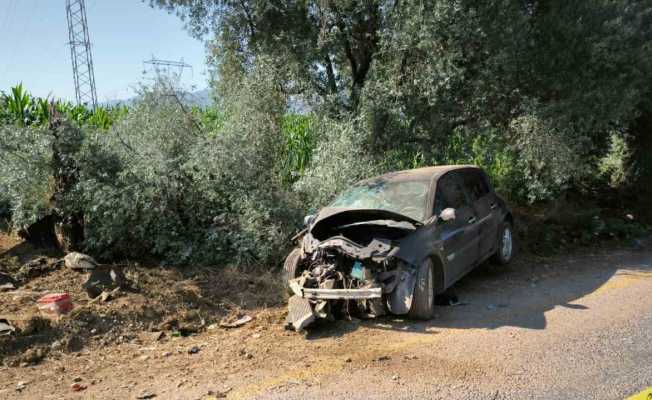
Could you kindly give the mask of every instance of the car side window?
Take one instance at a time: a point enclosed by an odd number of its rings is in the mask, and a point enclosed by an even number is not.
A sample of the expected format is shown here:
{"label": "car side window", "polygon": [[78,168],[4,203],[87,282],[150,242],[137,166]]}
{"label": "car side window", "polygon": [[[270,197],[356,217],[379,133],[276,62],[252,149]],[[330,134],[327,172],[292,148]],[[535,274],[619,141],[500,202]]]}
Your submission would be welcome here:
{"label": "car side window", "polygon": [[463,176],[464,184],[465,188],[471,197],[472,201],[476,201],[489,193],[490,191],[489,187],[485,178],[480,171],[472,170],[466,170],[463,172]]}
{"label": "car side window", "polygon": [[458,209],[468,205],[468,201],[461,183],[455,174],[449,173],[439,179],[435,196],[435,203],[434,211],[436,215],[448,207]]}

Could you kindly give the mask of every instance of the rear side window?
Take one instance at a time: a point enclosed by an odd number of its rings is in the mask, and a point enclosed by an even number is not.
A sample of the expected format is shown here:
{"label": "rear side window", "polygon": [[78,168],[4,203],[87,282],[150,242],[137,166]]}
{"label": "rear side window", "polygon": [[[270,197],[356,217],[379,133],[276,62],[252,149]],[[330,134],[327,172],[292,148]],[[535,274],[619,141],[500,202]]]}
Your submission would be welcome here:
{"label": "rear side window", "polygon": [[438,180],[435,198],[435,206],[434,212],[438,214],[447,207],[458,209],[468,205],[468,201],[461,181],[455,173],[448,173]]}
{"label": "rear side window", "polygon": [[474,170],[466,170],[461,174],[463,175],[464,185],[467,191],[470,195],[473,201],[477,200],[488,194],[490,191],[488,184],[484,176],[480,171]]}

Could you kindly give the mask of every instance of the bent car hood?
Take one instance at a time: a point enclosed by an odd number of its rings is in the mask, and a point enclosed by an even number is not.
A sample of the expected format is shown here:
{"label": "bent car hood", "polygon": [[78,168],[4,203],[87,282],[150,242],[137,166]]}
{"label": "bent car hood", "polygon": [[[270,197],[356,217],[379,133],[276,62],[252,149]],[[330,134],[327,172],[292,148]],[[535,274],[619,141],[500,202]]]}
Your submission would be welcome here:
{"label": "bent car hood", "polygon": [[386,210],[378,209],[362,209],[340,208],[333,208],[329,207],[321,210],[313,223],[309,228],[309,232],[318,231],[323,227],[334,226],[339,226],[352,223],[379,220],[391,220],[399,222],[408,222],[418,227],[423,223],[405,215]]}

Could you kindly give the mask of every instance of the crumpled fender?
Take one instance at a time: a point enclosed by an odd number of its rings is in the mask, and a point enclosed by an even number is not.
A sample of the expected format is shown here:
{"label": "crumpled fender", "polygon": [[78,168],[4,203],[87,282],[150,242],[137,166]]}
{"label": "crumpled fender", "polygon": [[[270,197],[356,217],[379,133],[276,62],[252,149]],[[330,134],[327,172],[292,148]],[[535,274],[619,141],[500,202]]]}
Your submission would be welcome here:
{"label": "crumpled fender", "polygon": [[393,255],[411,265],[418,266],[426,259],[434,254],[438,253],[438,242],[435,237],[435,231],[437,227],[435,223],[431,223],[418,228],[413,232],[398,241],[398,251]]}

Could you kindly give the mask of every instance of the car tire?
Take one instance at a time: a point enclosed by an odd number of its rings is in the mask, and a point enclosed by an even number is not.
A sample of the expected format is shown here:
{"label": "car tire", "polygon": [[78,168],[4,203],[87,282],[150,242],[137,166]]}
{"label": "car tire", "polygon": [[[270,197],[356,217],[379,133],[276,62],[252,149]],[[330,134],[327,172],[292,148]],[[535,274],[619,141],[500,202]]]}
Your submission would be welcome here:
{"label": "car tire", "polygon": [[435,295],[434,282],[434,266],[432,261],[429,257],[418,267],[412,302],[410,309],[407,316],[412,319],[427,320],[432,318],[434,310],[434,299]]}
{"label": "car tire", "polygon": [[283,276],[286,283],[293,279],[297,277],[301,274],[302,270],[299,265],[301,256],[301,250],[298,248],[294,248],[290,253],[285,260],[283,268]]}
{"label": "car tire", "polygon": [[509,263],[513,257],[514,253],[514,243],[512,225],[509,221],[504,221],[500,227],[497,244],[496,251],[493,256],[493,261],[500,265],[505,265]]}

